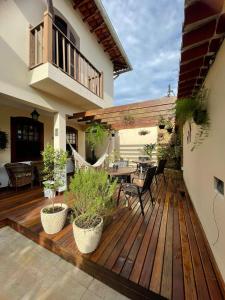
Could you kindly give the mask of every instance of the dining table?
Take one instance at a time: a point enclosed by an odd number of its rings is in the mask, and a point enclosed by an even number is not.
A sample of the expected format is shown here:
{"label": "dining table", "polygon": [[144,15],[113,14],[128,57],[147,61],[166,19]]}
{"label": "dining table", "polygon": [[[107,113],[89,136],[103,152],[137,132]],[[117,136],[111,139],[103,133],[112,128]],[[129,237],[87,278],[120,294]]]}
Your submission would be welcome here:
{"label": "dining table", "polygon": [[[130,183],[131,181],[131,175],[136,172],[136,168],[132,167],[121,167],[119,168],[109,168],[108,171],[108,175],[111,177],[118,177],[123,176],[127,177],[127,182]],[[122,191],[123,181],[121,181],[120,184],[118,192],[117,201],[117,205],[118,207],[121,191]]]}

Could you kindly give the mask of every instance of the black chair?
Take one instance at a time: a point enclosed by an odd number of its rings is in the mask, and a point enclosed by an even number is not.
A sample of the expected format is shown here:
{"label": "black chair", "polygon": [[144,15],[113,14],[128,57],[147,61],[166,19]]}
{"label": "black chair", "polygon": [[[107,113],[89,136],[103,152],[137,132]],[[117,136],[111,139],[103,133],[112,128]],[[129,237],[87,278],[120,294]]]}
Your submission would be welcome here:
{"label": "black chair", "polygon": [[167,162],[167,160],[165,159],[161,159],[158,164],[158,166],[156,170],[155,175],[156,184],[158,185],[157,176],[159,175],[163,175],[164,181],[166,184],[166,180],[164,172],[165,166]]}
{"label": "black chair", "polygon": [[151,167],[147,170],[143,185],[142,187],[134,183],[128,184],[123,184],[122,189],[126,197],[127,196],[131,197],[134,196],[138,196],[141,208],[142,215],[144,215],[144,210],[142,201],[142,197],[145,193],[149,191],[151,199],[152,205],[154,201],[151,190],[151,185],[156,171],[156,167]]}

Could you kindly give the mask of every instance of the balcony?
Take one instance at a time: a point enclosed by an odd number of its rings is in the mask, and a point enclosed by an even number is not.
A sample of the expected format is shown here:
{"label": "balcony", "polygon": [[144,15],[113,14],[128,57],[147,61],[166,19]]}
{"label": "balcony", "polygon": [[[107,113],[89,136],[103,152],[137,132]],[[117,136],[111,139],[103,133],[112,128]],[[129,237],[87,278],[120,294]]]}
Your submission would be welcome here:
{"label": "balcony", "polygon": [[49,93],[64,99],[72,101],[76,100],[76,104],[86,104],[91,102],[95,106],[101,106],[103,95],[103,72],[98,71],[93,65],[76,47],[73,43],[53,22],[50,14],[45,13],[43,22],[34,27],[30,28],[30,66],[31,74],[30,85],[45,92]]}

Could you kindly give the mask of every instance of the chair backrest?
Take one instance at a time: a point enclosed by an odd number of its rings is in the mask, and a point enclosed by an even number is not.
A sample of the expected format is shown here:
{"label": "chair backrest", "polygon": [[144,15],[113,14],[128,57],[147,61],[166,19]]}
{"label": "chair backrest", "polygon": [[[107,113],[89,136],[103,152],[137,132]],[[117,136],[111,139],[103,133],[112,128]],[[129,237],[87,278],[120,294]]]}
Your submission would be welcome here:
{"label": "chair backrest", "polygon": [[165,159],[161,159],[158,164],[157,171],[156,169],[156,174],[162,174],[164,171],[165,166],[167,162],[167,160]]}
{"label": "chair backrest", "polygon": [[124,167],[128,167],[129,163],[129,161],[127,160],[123,160],[115,162],[115,166],[116,165],[120,168]]}
{"label": "chair backrest", "polygon": [[157,167],[149,167],[147,170],[144,182],[141,193],[143,194],[144,193],[148,191],[150,187],[155,174],[156,170]]}

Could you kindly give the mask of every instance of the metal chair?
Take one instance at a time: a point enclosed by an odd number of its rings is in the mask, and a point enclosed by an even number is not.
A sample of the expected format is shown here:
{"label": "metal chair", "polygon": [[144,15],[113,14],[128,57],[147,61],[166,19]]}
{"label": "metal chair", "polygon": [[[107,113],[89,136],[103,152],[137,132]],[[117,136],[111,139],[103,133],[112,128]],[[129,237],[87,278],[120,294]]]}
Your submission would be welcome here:
{"label": "metal chair", "polygon": [[165,166],[167,162],[167,160],[165,159],[161,159],[158,164],[158,166],[156,170],[155,175],[156,184],[158,185],[157,176],[162,174],[164,179],[165,184],[166,182],[166,180],[164,172]]}
{"label": "metal chair", "polygon": [[151,190],[151,185],[156,171],[156,167],[151,167],[147,170],[143,185],[142,187],[134,183],[128,184],[123,184],[122,189],[122,190],[127,198],[127,196],[129,197],[138,196],[141,208],[141,212],[143,216],[144,214],[144,210],[142,200],[142,196],[147,192],[151,193],[150,194],[152,205],[154,201]]}

